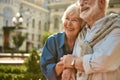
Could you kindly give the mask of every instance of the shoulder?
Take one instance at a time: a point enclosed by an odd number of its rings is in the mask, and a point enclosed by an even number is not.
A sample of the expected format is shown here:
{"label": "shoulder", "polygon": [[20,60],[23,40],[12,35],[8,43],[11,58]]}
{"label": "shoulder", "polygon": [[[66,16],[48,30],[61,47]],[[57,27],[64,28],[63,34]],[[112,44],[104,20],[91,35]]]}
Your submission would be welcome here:
{"label": "shoulder", "polygon": [[48,40],[52,40],[55,39],[56,40],[64,37],[65,33],[63,32],[59,32],[61,33],[56,33],[48,37]]}
{"label": "shoulder", "polygon": [[62,33],[57,33],[50,36],[49,36],[44,45],[44,47],[51,48],[54,50],[56,47],[60,47],[64,45],[64,40],[65,36],[64,38],[65,34],[64,32],[60,32]]}
{"label": "shoulder", "polygon": [[46,44],[53,44],[51,45],[55,44],[59,44],[57,45],[64,44],[65,33],[63,32],[59,32],[61,33],[56,33],[48,37],[47,41],[46,39]]}
{"label": "shoulder", "polygon": [[113,23],[112,24],[112,26],[116,26],[120,28],[120,15],[119,14],[115,14],[113,13],[109,15],[108,14],[109,20],[109,22]]}
{"label": "shoulder", "polygon": [[120,37],[120,15],[117,15],[116,13],[116,17],[111,19],[111,20],[108,21],[111,23],[110,29],[111,28],[112,29],[110,33],[110,36],[113,36]]}
{"label": "shoulder", "polygon": [[119,26],[120,29],[120,16],[119,16],[115,18],[115,21],[113,25],[115,26]]}
{"label": "shoulder", "polygon": [[111,27],[113,27],[114,28],[112,32],[113,33],[118,34],[119,33],[120,35],[120,15],[117,15],[116,13],[116,17],[112,20],[114,21]]}

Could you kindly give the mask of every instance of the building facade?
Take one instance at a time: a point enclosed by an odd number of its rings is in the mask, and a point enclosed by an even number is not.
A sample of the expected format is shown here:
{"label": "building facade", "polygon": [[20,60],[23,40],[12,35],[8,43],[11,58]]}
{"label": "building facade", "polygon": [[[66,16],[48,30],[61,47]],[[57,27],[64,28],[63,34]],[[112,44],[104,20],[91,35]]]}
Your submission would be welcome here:
{"label": "building facade", "polygon": [[[61,18],[66,8],[71,4],[77,1],[78,0],[0,0],[0,46],[4,46],[3,41],[4,43],[3,32],[3,27],[9,27],[14,26],[12,22],[12,19],[16,14],[18,12],[23,15],[22,16],[24,21],[23,22],[22,27],[25,27],[26,29],[27,30],[23,31],[22,32],[27,35],[27,39],[25,40],[24,44],[21,48],[21,49],[25,49],[32,50],[34,48],[41,48],[42,46],[42,34],[44,31],[57,32],[63,31],[63,27],[62,23]],[[108,13],[113,12],[120,14],[120,0],[111,0],[110,3],[110,4],[108,11],[107,9]]]}

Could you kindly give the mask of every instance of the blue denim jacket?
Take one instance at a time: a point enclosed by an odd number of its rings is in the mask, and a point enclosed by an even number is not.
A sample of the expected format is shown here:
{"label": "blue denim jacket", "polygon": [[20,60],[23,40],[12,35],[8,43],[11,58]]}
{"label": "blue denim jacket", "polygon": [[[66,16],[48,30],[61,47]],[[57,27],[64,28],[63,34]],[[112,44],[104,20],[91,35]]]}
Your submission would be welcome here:
{"label": "blue denim jacket", "polygon": [[41,60],[41,69],[43,73],[48,80],[60,80],[60,77],[56,77],[56,74],[54,68],[57,62],[59,62],[61,57],[64,55],[65,55],[65,49],[66,51],[65,44],[65,40],[64,42],[65,38],[65,33],[64,32],[58,33],[53,35],[49,37],[43,47],[41,58],[40,62]]}

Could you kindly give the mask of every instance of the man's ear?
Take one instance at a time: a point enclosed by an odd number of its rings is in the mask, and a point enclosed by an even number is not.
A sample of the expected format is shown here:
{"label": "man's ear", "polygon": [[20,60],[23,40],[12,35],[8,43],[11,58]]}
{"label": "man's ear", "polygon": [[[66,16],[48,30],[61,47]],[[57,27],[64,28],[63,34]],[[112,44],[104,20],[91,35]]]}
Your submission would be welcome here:
{"label": "man's ear", "polygon": [[106,0],[98,0],[98,5],[100,9],[101,10],[105,9]]}

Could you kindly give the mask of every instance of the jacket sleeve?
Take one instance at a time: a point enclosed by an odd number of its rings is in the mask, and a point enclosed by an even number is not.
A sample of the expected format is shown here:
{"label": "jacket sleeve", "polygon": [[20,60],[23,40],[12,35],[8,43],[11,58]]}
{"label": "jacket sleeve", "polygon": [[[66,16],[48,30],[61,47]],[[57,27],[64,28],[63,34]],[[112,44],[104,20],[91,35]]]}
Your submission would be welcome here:
{"label": "jacket sleeve", "polygon": [[42,51],[41,60],[40,59],[41,63],[41,69],[43,73],[48,80],[57,80],[56,74],[54,68],[56,64],[56,57],[57,57],[56,53],[57,55],[56,50],[56,46],[54,37],[49,37],[51,38],[48,38],[44,46]]}
{"label": "jacket sleeve", "polygon": [[107,38],[105,38],[94,46],[93,49],[93,54],[90,54],[83,56],[83,63],[84,69],[86,74],[89,74],[99,72],[105,72],[114,71],[119,68],[120,64],[120,28],[117,28],[113,30],[110,34],[105,37]]}

